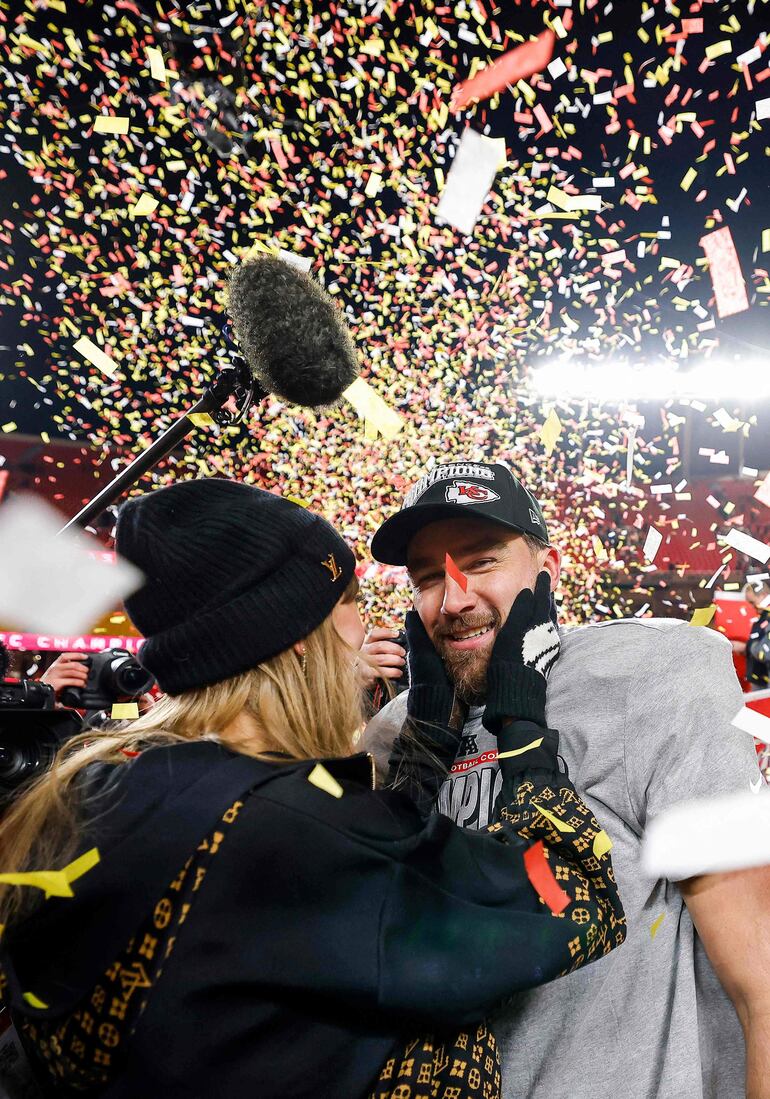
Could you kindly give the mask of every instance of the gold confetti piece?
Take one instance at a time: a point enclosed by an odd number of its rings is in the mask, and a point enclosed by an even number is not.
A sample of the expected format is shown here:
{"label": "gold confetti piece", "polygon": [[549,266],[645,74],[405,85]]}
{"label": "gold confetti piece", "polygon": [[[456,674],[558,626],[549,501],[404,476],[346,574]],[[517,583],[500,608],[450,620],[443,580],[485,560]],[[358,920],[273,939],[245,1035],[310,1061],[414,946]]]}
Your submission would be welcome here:
{"label": "gold confetti piece", "polygon": [[215,422],[211,415],[205,412],[199,412],[197,413],[188,413],[187,417],[196,427],[204,427],[213,426]]}
{"label": "gold confetti piece", "polygon": [[512,758],[523,754],[540,746],[543,741],[542,737],[533,741],[521,748],[512,750],[498,754],[498,760],[506,758]]}
{"label": "gold confetti piece", "polygon": [[334,778],[323,765],[319,763],[314,768],[308,776],[308,781],[319,789],[336,798],[341,798],[343,795],[343,790],[339,783]]}
{"label": "gold confetti piece", "polygon": [[105,115],[95,116],[93,127],[94,133],[109,135],[120,135],[129,133],[129,118]]}
{"label": "gold confetti piece", "polygon": [[116,376],[116,366],[112,358],[87,336],[81,336],[74,345],[74,349],[82,355],[105,374],[113,380]]}
{"label": "gold confetti piece", "polygon": [[364,425],[364,438],[368,441],[375,441],[378,435],[378,431],[375,423],[370,419],[366,417]]}
{"label": "gold confetti piece", "polygon": [[556,412],[552,409],[549,413],[539,433],[539,437],[543,445],[547,456],[551,455],[561,434],[562,428],[561,422]]}
{"label": "gold confetti piece", "polygon": [[309,506],[307,502],[301,498],[295,495],[287,495],[286,499],[306,509]]}
{"label": "gold confetti piece", "polygon": [[689,624],[695,626],[708,626],[711,622],[717,610],[715,604],[705,608],[699,608],[694,611]]}
{"label": "gold confetti piece", "polygon": [[552,823],[557,829],[559,831],[563,833],[575,833],[575,828],[562,820],[543,807],[536,805],[535,807],[539,813]]}
{"label": "gold confetti piece", "polygon": [[603,829],[598,832],[594,838],[592,848],[593,854],[596,858],[600,858],[611,850],[613,846],[612,841],[607,833]]}
{"label": "gold confetti piece", "polygon": [[111,720],[131,720],[139,717],[138,702],[130,702],[128,703],[113,703],[111,711]]}
{"label": "gold confetti piece", "polygon": [[650,928],[650,935],[651,939],[654,939],[665,917],[665,913],[662,913],[653,923]]}
{"label": "gold confetti piece", "polygon": [[2,431],[5,433],[14,432],[17,428],[17,423],[12,421],[2,425]]}
{"label": "gold confetti piece", "polygon": [[600,560],[607,560],[609,556],[600,537],[597,535],[592,535],[592,544],[595,556]]}
{"label": "gold confetti piece", "polygon": [[731,53],[733,48],[730,40],[722,40],[722,41],[710,44],[705,50],[705,55],[708,60],[712,60],[720,56]]}
{"label": "gold confetti piece", "polygon": [[69,898],[74,895],[70,884],[82,876],[96,865],[100,860],[98,849],[94,847],[80,856],[60,871],[38,871],[0,874],[0,881],[8,884],[38,888],[43,890],[47,899],[52,896]]}
{"label": "gold confetti piece", "polygon": [[167,83],[167,73],[162,52],[158,47],[147,47],[147,58],[149,65],[152,78],[160,81],[165,84]]}
{"label": "gold confetti piece", "polygon": [[159,204],[158,200],[154,198],[150,193],[144,192],[135,204],[130,210],[131,215],[135,217],[150,215],[156,210]]}
{"label": "gold confetti piece", "polygon": [[23,999],[33,1007],[39,1009],[47,1009],[49,1005],[40,999],[34,994],[30,992],[23,992]]}
{"label": "gold confetti piece", "polygon": [[770,252],[770,227],[762,230],[761,244],[763,252]]}
{"label": "gold confetti piece", "polygon": [[357,413],[366,422],[368,420],[388,441],[402,430],[404,424],[403,416],[391,409],[369,383],[359,377],[344,391],[343,395],[353,406]]}
{"label": "gold confetti piece", "polygon": [[697,170],[691,167],[685,174],[680,184],[681,189],[687,192],[697,176]]}

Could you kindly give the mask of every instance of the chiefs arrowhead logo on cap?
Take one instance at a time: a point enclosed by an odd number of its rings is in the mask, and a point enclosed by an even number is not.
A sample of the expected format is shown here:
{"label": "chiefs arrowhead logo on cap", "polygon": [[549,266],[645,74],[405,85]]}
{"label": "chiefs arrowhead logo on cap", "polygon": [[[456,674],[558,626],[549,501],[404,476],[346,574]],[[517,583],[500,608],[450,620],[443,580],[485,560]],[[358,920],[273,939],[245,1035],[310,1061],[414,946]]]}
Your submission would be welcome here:
{"label": "chiefs arrowhead logo on cap", "polygon": [[460,504],[471,504],[488,503],[501,499],[496,492],[484,485],[464,480],[454,480],[452,484],[446,487],[445,494],[446,502]]}

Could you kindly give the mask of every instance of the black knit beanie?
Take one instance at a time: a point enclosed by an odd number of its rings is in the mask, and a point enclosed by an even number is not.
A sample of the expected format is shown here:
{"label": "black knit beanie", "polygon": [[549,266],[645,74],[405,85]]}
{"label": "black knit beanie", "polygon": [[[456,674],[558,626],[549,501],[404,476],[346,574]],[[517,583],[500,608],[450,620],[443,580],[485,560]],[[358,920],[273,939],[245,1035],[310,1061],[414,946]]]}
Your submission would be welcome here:
{"label": "black knit beanie", "polygon": [[325,519],[284,498],[239,482],[216,478],[181,482],[128,500],[119,510],[116,532],[116,551],[144,572],[145,585],[125,601],[126,611],[146,640],[140,649],[139,661],[155,676],[163,692],[172,695],[214,683],[246,671],[290,647],[320,625],[344,593],[354,572],[355,558],[348,546]]}

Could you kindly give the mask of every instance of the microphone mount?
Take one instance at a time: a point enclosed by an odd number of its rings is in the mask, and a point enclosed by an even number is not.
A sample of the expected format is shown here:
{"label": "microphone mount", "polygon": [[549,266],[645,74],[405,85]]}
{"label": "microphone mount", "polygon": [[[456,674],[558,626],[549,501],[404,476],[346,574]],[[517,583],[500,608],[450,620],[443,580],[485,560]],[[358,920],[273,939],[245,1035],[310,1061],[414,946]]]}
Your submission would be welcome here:
{"label": "microphone mount", "polygon": [[[253,376],[242,356],[232,349],[234,342],[228,331],[224,331],[228,341],[230,362],[221,368],[206,390],[187,412],[179,416],[147,449],[143,451],[123,470],[79,511],[62,529],[86,526],[112,504],[164,458],[189,434],[198,427],[192,417],[207,413],[219,426],[234,426],[242,422],[252,406],[264,400],[269,395]],[[234,413],[227,406],[233,397],[238,409]]]}

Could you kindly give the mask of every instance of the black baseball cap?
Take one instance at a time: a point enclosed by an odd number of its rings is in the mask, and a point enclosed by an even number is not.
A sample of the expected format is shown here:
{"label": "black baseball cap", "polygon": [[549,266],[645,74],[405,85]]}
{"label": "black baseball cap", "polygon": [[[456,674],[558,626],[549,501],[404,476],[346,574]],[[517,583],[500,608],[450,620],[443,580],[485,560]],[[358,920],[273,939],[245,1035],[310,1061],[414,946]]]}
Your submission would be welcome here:
{"label": "black baseball cap", "polygon": [[419,480],[408,492],[399,512],[383,523],[374,536],[371,546],[372,555],[378,562],[395,565],[406,565],[409,542],[421,528],[432,522],[467,515],[484,518],[513,530],[534,536],[546,546],[550,544],[543,514],[536,500],[504,462],[487,463],[463,461],[437,465]]}

